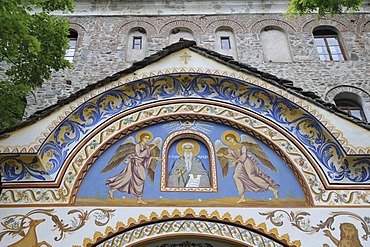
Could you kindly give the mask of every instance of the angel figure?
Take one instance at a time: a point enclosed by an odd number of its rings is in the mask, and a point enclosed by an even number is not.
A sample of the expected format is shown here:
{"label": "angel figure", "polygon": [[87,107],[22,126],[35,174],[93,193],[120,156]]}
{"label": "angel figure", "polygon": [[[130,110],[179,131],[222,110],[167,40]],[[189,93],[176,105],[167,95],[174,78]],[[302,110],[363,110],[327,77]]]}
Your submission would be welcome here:
{"label": "angel figure", "polygon": [[106,181],[106,185],[110,188],[109,193],[110,198],[114,198],[113,194],[116,190],[137,196],[138,198],[137,203],[142,204],[148,204],[141,198],[143,197],[144,183],[146,176],[146,170],[148,170],[148,176],[152,183],[154,182],[154,175],[157,163],[159,161],[160,147],[162,141],[160,137],[157,137],[152,144],[149,144],[153,139],[151,131],[142,131],[137,134],[136,139],[138,143],[135,144],[133,136],[120,145],[110,160],[101,173],[104,173],[116,167],[123,162],[126,163],[126,167],[117,175],[110,178]]}
{"label": "angel figure", "polygon": [[236,202],[241,203],[246,201],[244,196],[245,192],[264,192],[268,190],[273,192],[275,199],[278,199],[278,192],[277,188],[280,186],[259,168],[257,161],[254,157],[246,152],[249,152],[256,156],[261,162],[264,165],[276,173],[277,169],[271,163],[266,155],[257,143],[251,139],[249,141],[247,135],[242,135],[242,142],[239,142],[239,135],[234,131],[229,130],[224,132],[222,135],[222,141],[229,146],[225,146],[220,140],[216,140],[216,154],[222,169],[222,173],[224,178],[227,176],[229,168],[235,166],[233,177],[240,199]]}

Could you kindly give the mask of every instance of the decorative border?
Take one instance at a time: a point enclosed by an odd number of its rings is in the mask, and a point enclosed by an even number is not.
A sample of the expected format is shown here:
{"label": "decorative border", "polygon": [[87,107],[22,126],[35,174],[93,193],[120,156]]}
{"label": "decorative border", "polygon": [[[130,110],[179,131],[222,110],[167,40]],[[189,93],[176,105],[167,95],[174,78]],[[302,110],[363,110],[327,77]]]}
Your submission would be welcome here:
{"label": "decorative border", "polygon": [[[328,234],[329,230],[336,230],[333,226],[334,222],[337,217],[347,217],[353,219],[360,222],[364,233],[361,237],[364,241],[368,241],[370,237],[370,217],[368,216],[363,217],[357,214],[352,212],[344,211],[332,212],[330,217],[325,220],[320,220],[320,223],[314,225],[310,219],[311,213],[303,211],[289,212],[285,210],[280,209],[264,213],[258,213],[263,216],[266,216],[266,220],[268,220],[275,226],[280,227],[284,225],[285,220],[289,221],[290,224],[299,230],[310,235],[315,234],[323,230],[326,236],[330,236],[332,234]],[[351,246],[356,246],[355,244]],[[351,242],[352,244],[355,242]]]}
{"label": "decorative border", "polygon": [[[36,246],[31,240],[37,241],[37,235],[36,237],[35,227],[45,221],[45,218],[50,218],[54,224],[54,229],[49,230],[55,232],[59,232],[59,236],[54,237],[54,241],[60,241],[64,239],[67,234],[72,234],[83,228],[90,219],[94,219],[94,224],[97,226],[104,226],[108,224],[114,215],[115,210],[110,209],[98,208],[91,209],[90,211],[75,208],[67,212],[67,215],[71,218],[70,223],[65,219],[60,218],[53,209],[35,209],[25,214],[14,214],[6,216],[1,219],[1,224],[4,230],[0,232],[0,242],[5,235],[9,235],[12,237],[19,235],[24,238],[15,246],[25,246],[32,243],[32,246]],[[51,246],[51,245],[44,241],[37,244],[37,246]],[[24,233],[28,227],[28,234]],[[43,219],[35,220],[39,218],[43,216]]]}
{"label": "decorative border", "polygon": [[[315,169],[311,166],[312,160],[308,160],[297,145],[276,130],[257,119],[253,116],[249,116],[244,113],[221,106],[196,103],[173,103],[170,109],[166,106],[158,106],[154,107],[146,106],[146,110],[137,109],[137,111],[126,116],[117,116],[117,119],[104,128],[96,130],[94,134],[89,140],[84,142],[73,154],[71,160],[67,161],[66,169],[59,188],[15,189],[4,189],[3,193],[0,199],[4,204],[13,203],[23,203],[27,204],[38,203],[44,204],[57,203],[65,204],[68,203],[73,204],[79,188],[86,174],[91,166],[103,152],[116,142],[137,129],[157,123],[191,118],[191,119],[215,122],[229,125],[253,136],[274,150],[291,170],[302,188],[309,205],[315,205],[312,194],[320,194],[319,201],[326,198],[326,192],[320,178],[317,175]],[[211,112],[215,113],[213,117],[207,116]]]}
{"label": "decorative border", "polygon": [[228,214],[222,216],[216,211],[209,214],[203,209],[198,215],[191,209],[187,209],[182,215],[181,211],[175,210],[171,213],[165,210],[159,215],[153,212],[148,218],[142,215],[136,220],[132,218],[128,219],[127,223],[118,222],[114,230],[110,227],[106,228],[105,233],[99,232],[95,232],[92,238],[85,238],[82,245],[87,247],[94,246],[104,246],[114,242],[116,246],[130,246],[136,242],[154,238],[181,235],[185,234],[190,235],[207,236],[211,238],[217,237],[241,244],[248,244],[254,247],[261,246],[271,246],[278,247],[282,246],[301,247],[300,240],[291,241],[288,234],[280,236],[276,228],[268,230],[265,224],[256,225],[253,219],[244,220],[241,216],[233,218]]}
{"label": "decorative border", "polygon": [[0,153],[33,153],[38,151],[41,147],[40,143],[44,143],[49,135],[57,128],[59,124],[80,106],[100,94],[115,87],[129,83],[133,81],[166,74],[179,73],[202,73],[219,76],[223,76],[241,80],[269,90],[290,100],[306,110],[320,121],[327,128],[343,147],[347,153],[357,154],[366,147],[355,147],[349,144],[341,131],[337,130],[335,126],[330,123],[321,113],[315,110],[306,102],[284,90],[252,76],[236,72],[225,71],[216,69],[200,68],[193,68],[179,67],[177,68],[171,68],[163,69],[163,71],[152,71],[140,73],[135,73],[135,75],[128,75],[101,88],[93,90],[83,97],[74,102],[71,103],[65,111],[61,114],[48,126],[46,131],[41,133],[41,135],[33,142],[36,143],[31,146],[6,147],[0,146]]}
{"label": "decorative border", "polygon": [[303,190],[309,205],[346,206],[362,206],[370,204],[370,191],[361,191],[351,190],[347,185],[345,189],[338,188],[330,191],[322,184],[322,180],[313,166],[315,162],[307,158],[305,153],[302,153],[299,143],[290,141],[280,130],[267,125],[254,115],[249,112],[249,114],[224,107],[227,105],[214,105],[195,103],[173,103],[170,108],[166,106],[145,106],[145,110],[138,109],[129,115],[119,116],[106,127],[99,129],[73,153],[71,160],[66,161],[66,168],[60,187],[56,188],[14,189],[4,189],[0,199],[3,205],[16,204],[73,204],[84,177],[91,166],[103,152],[116,142],[128,134],[142,127],[161,122],[179,120],[188,118],[226,124],[253,136],[267,145],[275,151],[292,171]]}
{"label": "decorative border", "polygon": [[61,123],[49,137],[40,150],[37,162],[28,165],[34,166],[32,172],[26,169],[27,165],[21,162],[13,165],[18,169],[11,169],[6,159],[1,162],[5,172],[4,181],[11,182],[22,179],[27,181],[26,173],[33,179],[50,181],[55,179],[73,149],[96,128],[123,112],[132,110],[139,106],[157,101],[170,100],[189,98],[194,98],[225,102],[260,115],[285,129],[293,135],[297,141],[303,143],[309,151],[321,165],[328,179],[332,183],[345,184],[351,182],[364,183],[370,180],[370,158],[364,157],[347,157],[342,148],[334,137],[323,127],[321,123],[302,108],[289,100],[276,94],[246,82],[228,77],[204,74],[184,74],[181,73],[148,78],[132,82],[108,91],[89,101],[80,107]]}

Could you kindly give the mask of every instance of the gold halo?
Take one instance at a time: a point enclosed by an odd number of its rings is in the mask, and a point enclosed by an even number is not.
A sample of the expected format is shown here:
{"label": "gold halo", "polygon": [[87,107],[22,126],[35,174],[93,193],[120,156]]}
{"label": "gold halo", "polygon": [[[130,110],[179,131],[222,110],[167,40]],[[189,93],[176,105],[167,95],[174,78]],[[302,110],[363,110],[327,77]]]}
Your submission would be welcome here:
{"label": "gold halo", "polygon": [[183,144],[188,142],[189,143],[193,144],[194,146],[193,156],[195,156],[199,153],[200,149],[199,145],[195,140],[191,139],[184,139],[182,140],[178,143],[176,147],[177,153],[181,156],[185,155],[184,154],[184,150],[183,152],[182,147]]}
{"label": "gold halo", "polygon": [[234,136],[236,141],[239,141],[239,137],[238,133],[232,130],[229,130],[225,131],[222,135],[222,141],[227,144],[230,145],[232,144],[227,140],[226,141],[226,136],[229,135],[229,134]]}
{"label": "gold halo", "polygon": [[139,132],[136,136],[136,140],[139,142],[141,141],[141,137],[144,133],[145,134],[149,135],[149,142],[152,141],[153,137],[152,133],[149,131],[145,131],[147,130]]}

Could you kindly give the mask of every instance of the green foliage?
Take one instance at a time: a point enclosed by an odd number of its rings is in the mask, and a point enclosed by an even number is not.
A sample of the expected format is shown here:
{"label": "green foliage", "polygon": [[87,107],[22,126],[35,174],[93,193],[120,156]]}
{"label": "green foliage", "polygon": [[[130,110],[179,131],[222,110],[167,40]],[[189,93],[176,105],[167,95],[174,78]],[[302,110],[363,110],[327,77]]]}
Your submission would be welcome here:
{"label": "green foliage", "polygon": [[0,113],[1,111],[0,118],[0,131],[11,126],[18,124],[21,120],[26,103],[25,98],[29,91],[30,91],[29,87],[22,84],[16,85],[8,81],[0,81]]}
{"label": "green foliage", "polygon": [[287,14],[291,16],[295,16],[297,15],[301,16],[310,13],[318,13],[318,17],[321,18],[328,14],[335,15],[340,14],[346,11],[354,11],[359,10],[359,7],[361,7],[364,1],[362,0],[292,0],[288,6]]}
{"label": "green foliage", "polygon": [[22,116],[25,104],[24,98],[31,90],[41,86],[44,80],[50,79],[52,71],[56,71],[66,68],[70,66],[69,62],[64,59],[65,51],[68,47],[69,22],[65,19],[59,18],[49,13],[52,11],[73,11],[73,0],[0,0],[0,61],[7,68],[5,73],[6,79],[0,83],[0,130],[15,124]]}

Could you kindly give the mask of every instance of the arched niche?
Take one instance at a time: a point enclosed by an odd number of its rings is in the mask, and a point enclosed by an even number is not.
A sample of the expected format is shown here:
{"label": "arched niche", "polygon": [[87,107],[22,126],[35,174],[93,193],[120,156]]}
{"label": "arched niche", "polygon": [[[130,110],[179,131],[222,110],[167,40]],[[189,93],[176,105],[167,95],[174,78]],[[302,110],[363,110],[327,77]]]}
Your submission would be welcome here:
{"label": "arched niche", "polygon": [[140,27],[133,27],[135,28],[131,28],[127,36],[126,44],[126,61],[137,61],[142,60],[145,56],[146,49],[147,43],[147,32],[144,28]]}
{"label": "arched niche", "polygon": [[[168,191],[179,192],[218,192],[217,173],[215,151],[212,140],[204,133],[189,129],[185,129],[180,131],[175,131],[169,134],[164,141],[162,149],[162,155],[160,183],[160,191],[164,192]],[[193,146],[192,158],[187,160],[182,147],[188,143]],[[195,122],[194,120],[179,121],[179,126],[194,126]],[[194,167],[185,167],[187,162]],[[199,177],[195,178],[190,174],[199,175]],[[171,123],[171,126],[176,126],[176,123]],[[192,163],[198,164],[196,168]]]}
{"label": "arched niche", "polygon": [[191,40],[195,40],[194,37],[193,31],[188,28],[184,27],[177,27],[173,29],[172,29],[169,35],[169,44],[172,44],[177,42],[181,39]]}
{"label": "arched niche", "polygon": [[285,31],[277,27],[273,26],[267,26],[262,29],[260,34],[265,62],[291,62],[293,61],[290,48],[289,41],[287,35]]}
{"label": "arched niche", "polygon": [[218,28],[217,28],[215,32],[215,50],[220,53],[226,55],[232,56],[236,61],[238,58],[237,53],[238,55],[235,37],[233,29],[231,27],[223,26]]}

